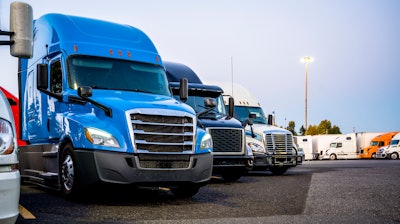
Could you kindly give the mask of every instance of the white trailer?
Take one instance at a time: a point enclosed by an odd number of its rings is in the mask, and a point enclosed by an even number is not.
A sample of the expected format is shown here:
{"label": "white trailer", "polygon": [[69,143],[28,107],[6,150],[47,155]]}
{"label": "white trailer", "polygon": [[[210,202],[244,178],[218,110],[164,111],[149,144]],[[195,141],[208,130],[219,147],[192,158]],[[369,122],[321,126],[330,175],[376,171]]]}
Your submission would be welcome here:
{"label": "white trailer", "polygon": [[305,160],[318,159],[357,159],[361,149],[369,145],[370,140],[381,133],[375,132],[360,132],[362,133],[340,134],[332,134],[318,135],[310,136],[312,135],[302,136],[295,136],[296,142],[299,148],[302,148],[305,154]]}
{"label": "white trailer", "polygon": [[313,136],[309,135],[306,136],[294,136],[294,140],[297,145],[299,150],[303,149],[304,155],[305,155],[304,160],[312,160],[317,159],[318,154],[317,151],[312,150],[317,147],[314,147],[314,141],[315,143]]}

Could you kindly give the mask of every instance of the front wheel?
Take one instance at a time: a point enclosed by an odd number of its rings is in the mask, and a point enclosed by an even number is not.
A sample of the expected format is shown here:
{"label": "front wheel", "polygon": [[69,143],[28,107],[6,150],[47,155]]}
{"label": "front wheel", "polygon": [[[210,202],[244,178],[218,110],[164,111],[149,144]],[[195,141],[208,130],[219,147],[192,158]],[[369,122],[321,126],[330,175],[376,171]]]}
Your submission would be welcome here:
{"label": "front wheel", "polygon": [[376,153],[373,153],[371,156],[372,159],[376,159],[377,157],[376,158]]}
{"label": "front wheel", "polygon": [[71,144],[66,144],[62,150],[62,152],[60,160],[60,177],[61,191],[64,195],[68,196],[73,194],[76,190],[77,183],[76,172],[76,163],[75,156],[73,150],[73,148]]}
{"label": "front wheel", "polygon": [[398,153],[395,152],[390,154],[390,158],[394,160],[398,159],[399,157]]}
{"label": "front wheel", "polygon": [[330,160],[336,160],[337,158],[335,154],[331,154],[329,157]]}

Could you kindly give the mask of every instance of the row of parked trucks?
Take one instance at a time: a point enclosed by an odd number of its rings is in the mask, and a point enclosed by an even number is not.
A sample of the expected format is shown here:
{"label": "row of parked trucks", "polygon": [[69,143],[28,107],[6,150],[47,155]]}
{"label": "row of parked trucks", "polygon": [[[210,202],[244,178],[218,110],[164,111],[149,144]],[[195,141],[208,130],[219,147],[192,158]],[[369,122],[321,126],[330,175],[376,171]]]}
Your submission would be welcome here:
{"label": "row of parked trucks", "polygon": [[295,136],[296,142],[299,148],[303,149],[305,156],[305,160],[321,159],[328,159],[332,160],[339,159],[366,159],[387,158],[398,159],[400,154],[399,152],[400,148],[397,147],[400,136],[399,131],[384,133],[369,132],[342,134],[333,134],[309,136]]}
{"label": "row of parked trucks", "polygon": [[[218,174],[228,181],[238,180],[244,173],[254,169],[270,170],[274,174],[283,174],[290,168],[302,163],[302,156],[298,152],[291,133],[269,124],[258,103],[234,104],[234,97],[223,95],[228,91],[219,86],[207,85],[187,66],[174,62],[163,62],[151,39],[139,29],[129,26],[95,19],[59,14],[46,14],[34,20],[22,16],[8,34],[11,36],[11,55],[20,58],[14,77],[18,77],[18,98],[6,92],[14,113],[17,129],[19,156],[19,170],[22,180],[58,190],[65,195],[72,195],[81,189],[93,187],[98,183],[110,183],[169,188],[176,196],[189,197],[197,193],[200,187],[208,183],[212,175]],[[242,98],[239,102],[249,101]],[[238,95],[243,98],[248,96]]]}

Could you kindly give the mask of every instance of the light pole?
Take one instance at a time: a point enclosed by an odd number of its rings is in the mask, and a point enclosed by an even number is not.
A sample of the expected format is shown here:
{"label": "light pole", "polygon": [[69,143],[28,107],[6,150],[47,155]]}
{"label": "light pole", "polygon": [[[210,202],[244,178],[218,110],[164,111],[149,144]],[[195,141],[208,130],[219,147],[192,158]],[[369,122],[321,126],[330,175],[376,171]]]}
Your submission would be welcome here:
{"label": "light pole", "polygon": [[305,131],[307,130],[308,126],[308,93],[308,67],[309,63],[313,62],[313,58],[311,57],[303,57],[301,60],[302,62],[306,64],[306,73],[305,90]]}

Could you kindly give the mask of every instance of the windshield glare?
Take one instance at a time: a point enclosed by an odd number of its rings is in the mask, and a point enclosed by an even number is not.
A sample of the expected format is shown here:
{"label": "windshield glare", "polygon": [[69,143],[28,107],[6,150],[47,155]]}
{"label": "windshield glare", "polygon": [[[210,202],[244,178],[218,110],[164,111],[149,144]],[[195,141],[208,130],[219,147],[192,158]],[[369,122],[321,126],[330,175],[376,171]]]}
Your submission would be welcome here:
{"label": "windshield glare", "polygon": [[[217,119],[221,117],[226,116],[226,112],[222,96],[221,95],[217,96],[197,96],[189,95],[188,99],[185,103],[192,107],[195,111],[197,113],[203,111],[208,108],[204,105],[204,99],[207,98],[212,98],[216,100],[216,107],[207,113],[203,115],[203,117],[208,116],[212,116],[212,117]],[[174,97],[179,100],[180,96],[175,94]]]}
{"label": "windshield glare", "polygon": [[267,121],[263,112],[262,108],[258,107],[251,107],[235,106],[234,113],[234,117],[243,123],[245,120],[249,118],[249,114],[251,113],[257,115],[255,116],[257,117],[252,119],[254,123],[263,124],[267,124]]}
{"label": "windshield glare", "polygon": [[74,56],[68,60],[69,77],[68,77],[70,89],[76,89],[81,86],[89,86],[95,89],[106,89],[132,91],[143,92],[164,95],[171,95],[169,89],[164,69],[161,66],[143,63],[109,58],[105,58],[82,56]]}

